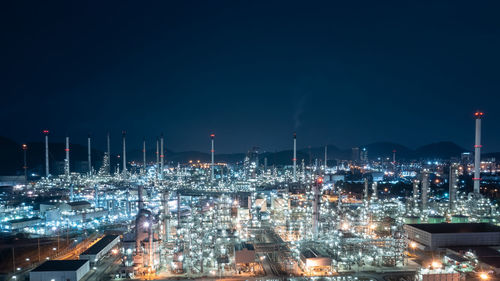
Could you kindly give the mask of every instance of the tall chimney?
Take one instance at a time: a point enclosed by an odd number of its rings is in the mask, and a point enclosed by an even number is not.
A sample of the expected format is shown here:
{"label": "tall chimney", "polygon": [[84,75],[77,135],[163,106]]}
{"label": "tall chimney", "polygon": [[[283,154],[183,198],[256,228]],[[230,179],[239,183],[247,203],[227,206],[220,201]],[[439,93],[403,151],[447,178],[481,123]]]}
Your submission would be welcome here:
{"label": "tall chimney", "polygon": [[122,132],[123,142],[123,153],[122,158],[123,162],[122,166],[123,164],[122,170],[123,174],[126,174],[127,170],[126,163],[126,131],[124,131]]}
{"label": "tall chimney", "polygon": [[70,167],[69,162],[70,164],[69,155],[69,137],[66,137],[66,146],[65,151],[66,155],[65,162],[65,166],[64,168],[66,177],[69,177],[70,169]]}
{"label": "tall chimney", "polygon": [[88,163],[89,175],[92,175],[92,171],[91,154],[91,137],[89,133],[88,138]]}
{"label": "tall chimney", "polygon": [[143,154],[143,172],[146,173],[146,147],[145,136],[143,139],[143,152],[142,150]]}
{"label": "tall chimney", "polygon": [[476,120],[475,126],[476,124],[475,133],[475,146],[474,144],[475,151],[474,172],[474,176],[473,180],[474,182],[474,186],[473,190],[475,194],[480,194],[480,180],[481,182],[480,173],[480,165],[481,159],[480,161],[481,154],[480,156],[482,144],[481,143],[481,121],[483,114],[483,112],[477,111],[474,115],[474,116]]}
{"label": "tall chimney", "polygon": [[107,136],[107,153],[109,161],[108,170],[108,174],[111,174],[111,163],[110,146],[110,135],[108,131]]}
{"label": "tall chimney", "polygon": [[214,175],[214,151],[215,153],[214,146],[214,140],[215,134],[212,133],[210,136],[211,138],[211,181],[214,181],[215,176]]}
{"label": "tall chimney", "polygon": [[23,164],[24,174],[24,179],[27,184],[28,179],[27,172],[27,147],[28,149],[27,144],[23,144],[22,146],[23,152],[23,160],[24,166]]}
{"label": "tall chimney", "polygon": [[160,167],[160,178],[163,179],[164,161],[164,137],[162,132],[160,140],[160,162],[161,160]]}
{"label": "tall chimney", "polygon": [[156,179],[158,179],[159,171],[160,167],[159,152],[159,140],[157,136],[156,143]]}
{"label": "tall chimney", "polygon": [[45,135],[45,170],[46,178],[50,177],[49,176],[49,151],[48,138],[49,130],[44,130],[43,132]]}
{"label": "tall chimney", "polygon": [[293,138],[293,182],[296,182],[297,178],[296,180],[296,133],[294,133]]}

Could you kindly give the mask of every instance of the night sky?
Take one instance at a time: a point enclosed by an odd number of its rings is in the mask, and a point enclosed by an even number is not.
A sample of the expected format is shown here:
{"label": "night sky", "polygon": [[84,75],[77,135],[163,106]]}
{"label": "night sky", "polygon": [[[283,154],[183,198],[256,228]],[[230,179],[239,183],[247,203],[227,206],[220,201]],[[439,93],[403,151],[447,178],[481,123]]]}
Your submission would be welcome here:
{"label": "night sky", "polygon": [[215,132],[218,152],[243,152],[256,145],[270,151],[291,148],[292,132],[297,131],[299,147],[333,144],[343,148],[379,141],[390,141],[413,147],[437,141],[449,140],[472,150],[474,127],[473,112],[478,109],[484,110],[483,137],[485,151],[500,151],[500,110],[500,30],[500,1],[299,1],[230,1],[4,1],[0,8],[0,76],[2,135],[18,141],[42,141],[42,129],[51,129],[51,140],[62,142],[67,133],[74,142],[85,144],[87,133],[92,132],[100,149],[104,147],[106,131],[110,130],[117,151],[121,130],[127,130],[129,146],[139,146],[144,135],[151,141],[163,131],[168,149],[176,151],[189,150],[209,151],[209,133]]}

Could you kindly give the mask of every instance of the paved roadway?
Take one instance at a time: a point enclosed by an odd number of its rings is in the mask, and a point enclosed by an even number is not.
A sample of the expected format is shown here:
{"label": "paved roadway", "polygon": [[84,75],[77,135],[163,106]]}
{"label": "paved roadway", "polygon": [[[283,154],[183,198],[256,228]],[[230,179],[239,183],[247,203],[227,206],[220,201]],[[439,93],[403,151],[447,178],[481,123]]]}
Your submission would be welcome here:
{"label": "paved roadway", "polygon": [[109,275],[118,272],[119,266],[120,265],[119,260],[119,255],[109,255],[105,257],[95,265],[96,270],[91,266],[90,272],[85,275],[80,281],[99,281],[110,280]]}

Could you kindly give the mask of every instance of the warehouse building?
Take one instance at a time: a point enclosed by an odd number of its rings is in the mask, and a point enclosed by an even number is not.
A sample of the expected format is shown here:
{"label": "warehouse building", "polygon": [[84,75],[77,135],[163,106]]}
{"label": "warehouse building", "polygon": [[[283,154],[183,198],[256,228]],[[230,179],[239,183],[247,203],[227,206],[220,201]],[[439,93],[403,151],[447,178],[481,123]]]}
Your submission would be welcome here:
{"label": "warehouse building", "polygon": [[88,273],[90,269],[90,265],[88,260],[53,260],[45,262],[30,272],[30,281],[79,281]]}
{"label": "warehouse building", "polygon": [[119,243],[120,239],[119,235],[106,235],[101,239],[81,254],[79,257],[82,260],[88,260],[92,263],[96,263],[98,261],[112,249],[116,245]]}
{"label": "warehouse building", "polygon": [[500,227],[486,223],[454,223],[452,224],[444,223],[438,224],[408,224],[404,226],[408,239],[419,243],[427,248],[432,249],[448,247],[465,246],[489,246],[500,245]]}

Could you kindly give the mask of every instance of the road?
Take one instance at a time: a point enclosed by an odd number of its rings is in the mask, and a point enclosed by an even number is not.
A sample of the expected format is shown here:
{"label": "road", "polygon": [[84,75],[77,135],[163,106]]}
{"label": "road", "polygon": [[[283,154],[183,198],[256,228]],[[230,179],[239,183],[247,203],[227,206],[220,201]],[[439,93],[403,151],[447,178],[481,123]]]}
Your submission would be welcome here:
{"label": "road", "polygon": [[119,265],[119,255],[108,255],[98,262],[98,264],[91,268],[90,272],[85,275],[80,281],[100,281],[109,280],[109,275],[114,273],[118,271]]}

